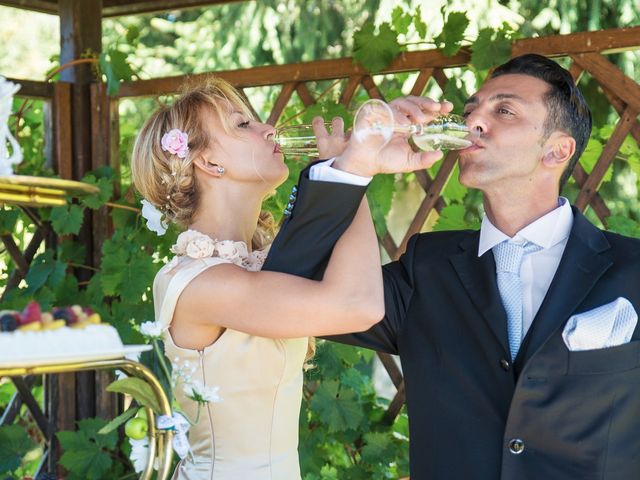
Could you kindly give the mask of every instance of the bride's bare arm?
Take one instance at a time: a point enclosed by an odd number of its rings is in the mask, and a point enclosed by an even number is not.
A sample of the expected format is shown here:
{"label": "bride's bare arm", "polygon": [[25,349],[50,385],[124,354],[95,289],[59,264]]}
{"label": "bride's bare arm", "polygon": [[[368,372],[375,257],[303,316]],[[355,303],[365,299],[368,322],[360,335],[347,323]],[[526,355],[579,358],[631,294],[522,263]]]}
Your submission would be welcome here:
{"label": "bride's bare arm", "polygon": [[264,337],[285,338],[336,334],[367,330],[384,316],[383,288],[378,245],[366,199],[363,200],[351,225],[336,244],[322,281],[314,281],[291,275],[273,272],[249,272],[232,264],[222,264],[209,268],[192,280],[180,297],[174,315],[174,326],[214,327],[229,328]]}

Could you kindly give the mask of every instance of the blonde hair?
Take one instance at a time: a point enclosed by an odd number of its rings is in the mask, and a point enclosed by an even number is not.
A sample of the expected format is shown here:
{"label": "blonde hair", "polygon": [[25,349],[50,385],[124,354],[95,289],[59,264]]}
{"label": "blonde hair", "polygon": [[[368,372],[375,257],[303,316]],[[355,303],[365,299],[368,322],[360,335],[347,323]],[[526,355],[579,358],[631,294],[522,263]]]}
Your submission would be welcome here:
{"label": "blonde hair", "polygon": [[[219,78],[210,76],[195,83],[185,85],[179,97],[170,105],[164,105],[154,112],[145,123],[137,136],[132,153],[131,166],[133,183],[142,196],[162,212],[167,219],[176,223],[184,228],[190,224],[198,207],[199,194],[194,172],[193,160],[209,146],[212,140],[204,123],[202,113],[203,109],[210,109],[217,117],[226,133],[234,136],[233,127],[229,118],[230,107],[253,119],[253,114],[241,95],[231,84]],[[188,134],[188,151],[186,157],[182,158],[162,149],[161,142],[163,135],[173,129],[177,129]],[[275,223],[270,213],[262,211],[252,242],[252,248],[262,249],[274,239]]]}

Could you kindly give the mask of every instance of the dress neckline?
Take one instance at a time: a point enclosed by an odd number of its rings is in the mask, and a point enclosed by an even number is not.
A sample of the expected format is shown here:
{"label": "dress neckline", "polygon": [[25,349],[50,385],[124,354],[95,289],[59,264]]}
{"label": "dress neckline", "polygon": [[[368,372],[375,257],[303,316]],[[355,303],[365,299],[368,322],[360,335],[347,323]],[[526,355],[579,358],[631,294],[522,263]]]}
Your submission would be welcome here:
{"label": "dress neckline", "polygon": [[218,240],[196,230],[189,229],[179,234],[175,243],[171,248],[171,252],[176,255],[176,259],[179,257],[188,257],[194,259],[200,259],[210,257],[217,257],[228,261],[244,268],[250,271],[259,271],[267,257],[268,249],[249,251],[245,241],[222,240]]}

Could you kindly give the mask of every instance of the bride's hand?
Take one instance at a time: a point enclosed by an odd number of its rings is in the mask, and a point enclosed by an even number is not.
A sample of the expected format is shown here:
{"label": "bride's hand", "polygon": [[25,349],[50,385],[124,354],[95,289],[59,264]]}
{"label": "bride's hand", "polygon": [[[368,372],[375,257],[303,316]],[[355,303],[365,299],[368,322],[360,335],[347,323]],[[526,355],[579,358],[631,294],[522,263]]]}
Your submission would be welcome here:
{"label": "bride's hand", "polygon": [[324,121],[322,117],[316,116],[312,122],[312,126],[317,139],[318,150],[320,159],[330,159],[338,156],[343,153],[347,146],[349,138],[349,134],[345,134],[344,129],[344,120],[340,117],[334,117],[331,122],[331,134],[327,130]]}

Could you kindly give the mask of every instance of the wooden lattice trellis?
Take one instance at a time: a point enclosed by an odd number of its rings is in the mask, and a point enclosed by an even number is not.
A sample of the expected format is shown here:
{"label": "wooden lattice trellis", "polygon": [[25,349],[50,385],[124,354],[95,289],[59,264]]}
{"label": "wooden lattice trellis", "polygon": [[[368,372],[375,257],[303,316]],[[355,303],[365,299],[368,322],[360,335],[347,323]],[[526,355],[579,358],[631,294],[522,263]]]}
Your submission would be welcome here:
{"label": "wooden lattice trellis", "polygon": [[[583,212],[589,205],[605,226],[610,212],[598,190],[606,171],[613,161],[628,133],[640,144],[640,85],[622,72],[605,57],[609,52],[640,49],[640,27],[634,27],[514,41],[512,54],[539,53],[554,57],[570,57],[570,70],[576,81],[586,72],[598,83],[607,99],[620,116],[615,128],[590,174],[578,163],[572,176],[581,190],[574,204]],[[186,77],[170,77],[122,84],[117,97],[108,98],[104,84],[90,83],[85,93],[90,110],[88,122],[78,121],[77,97],[83,93],[73,81],[50,84],[14,79],[23,86],[20,95],[44,98],[50,107],[49,124],[51,148],[57,170],[62,178],[79,179],[83,172],[104,165],[110,165],[119,172],[118,101],[123,98],[177,93]],[[348,106],[359,88],[364,88],[370,98],[384,98],[373,77],[348,58],[289,65],[269,66],[240,70],[215,72],[241,90],[262,86],[280,86],[280,92],[266,121],[275,126],[295,92],[306,107],[317,102],[306,83],[329,80],[342,80],[341,103]],[[399,245],[388,233],[378,240],[391,259],[397,259],[404,250],[410,237],[421,230],[431,211],[441,211],[445,204],[441,195],[456,165],[457,153],[451,152],[445,157],[437,174],[432,178],[424,171],[416,173],[416,179],[425,195]],[[464,50],[452,57],[445,57],[436,50],[403,53],[383,74],[417,73],[410,94],[421,95],[434,80],[444,91],[449,80],[448,69],[467,66],[471,55]],[[38,227],[31,243],[21,253],[10,234],[0,237],[17,266],[9,281],[9,286],[14,288],[25,275],[37,249],[51,234],[37,218],[31,216]],[[380,354],[380,358],[397,390],[385,417],[390,423],[395,419],[404,403],[404,381],[400,370],[390,355]],[[102,241],[112,234],[107,212],[105,208],[92,217],[91,239],[94,264],[98,264],[98,255]],[[109,414],[114,408],[100,388],[103,383],[98,379],[95,385],[78,383],[94,390],[90,396],[96,400],[91,413]],[[73,413],[50,409],[49,413],[57,415],[56,428],[73,428]],[[59,389],[70,391],[72,378],[57,383]],[[15,409],[12,405],[5,413],[2,423],[14,417]],[[75,415],[82,419],[82,405],[77,405]],[[41,419],[45,429],[46,419]]]}

